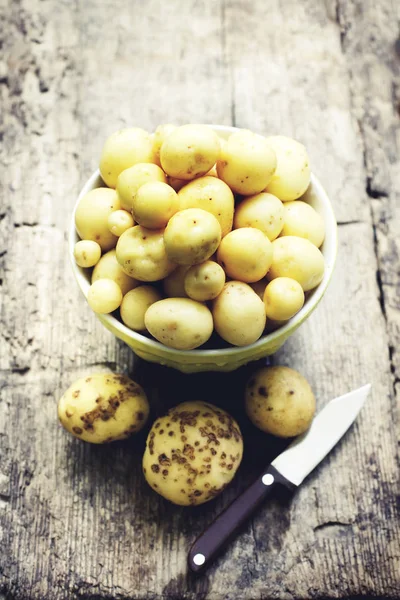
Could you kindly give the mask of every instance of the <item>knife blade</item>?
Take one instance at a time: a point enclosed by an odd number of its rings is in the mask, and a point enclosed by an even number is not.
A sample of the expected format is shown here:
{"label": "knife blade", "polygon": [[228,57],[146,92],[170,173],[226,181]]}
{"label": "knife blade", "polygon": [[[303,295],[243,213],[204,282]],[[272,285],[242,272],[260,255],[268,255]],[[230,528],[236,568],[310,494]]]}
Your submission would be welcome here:
{"label": "knife blade", "polygon": [[198,573],[205,570],[242,525],[277,486],[283,486],[293,491],[298,487],[309,474],[326,456],[344,435],[356,418],[362,407],[372,387],[368,384],[360,388],[330,401],[318,414],[314,419],[309,429],[303,434],[295,439],[263,472],[258,478],[221,513],[217,517],[200,537],[193,544],[188,555],[188,565],[192,572]]}

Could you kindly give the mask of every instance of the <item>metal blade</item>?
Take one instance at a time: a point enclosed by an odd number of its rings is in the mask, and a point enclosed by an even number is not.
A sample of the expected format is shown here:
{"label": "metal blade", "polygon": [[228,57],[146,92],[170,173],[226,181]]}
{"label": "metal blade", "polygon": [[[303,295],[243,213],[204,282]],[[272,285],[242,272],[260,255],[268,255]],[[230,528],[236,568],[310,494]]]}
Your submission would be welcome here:
{"label": "metal blade", "polygon": [[272,462],[273,466],[287,479],[297,486],[301,484],[304,479],[325,457],[341,438],[355,420],[365,401],[372,386],[368,384],[358,389],[332,400],[318,413],[308,431],[296,438],[292,444]]}

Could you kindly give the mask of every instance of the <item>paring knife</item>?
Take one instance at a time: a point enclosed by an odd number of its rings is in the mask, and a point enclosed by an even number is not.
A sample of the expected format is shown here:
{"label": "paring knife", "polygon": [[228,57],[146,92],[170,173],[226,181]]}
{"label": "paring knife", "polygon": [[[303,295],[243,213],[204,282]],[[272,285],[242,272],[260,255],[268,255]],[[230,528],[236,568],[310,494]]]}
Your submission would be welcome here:
{"label": "paring knife", "polygon": [[267,497],[276,486],[283,486],[291,490],[295,490],[307,476],[325,457],[341,438],[355,420],[365,401],[371,388],[370,384],[330,401],[318,414],[307,431],[292,442],[289,447],[274,460],[253,484],[249,487],[224,510],[195,542],[191,548],[188,557],[188,564],[190,569],[197,573],[204,570],[208,566],[241,526]]}

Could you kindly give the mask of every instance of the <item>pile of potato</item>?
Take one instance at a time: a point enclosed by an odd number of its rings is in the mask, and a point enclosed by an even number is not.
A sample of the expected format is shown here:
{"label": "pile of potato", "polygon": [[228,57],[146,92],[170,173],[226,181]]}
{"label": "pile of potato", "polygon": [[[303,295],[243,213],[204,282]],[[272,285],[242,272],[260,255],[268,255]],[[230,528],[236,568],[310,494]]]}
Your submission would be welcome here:
{"label": "pile of potato", "polygon": [[214,330],[226,342],[237,347],[254,343],[265,331],[267,319],[274,328],[293,317],[303,306],[306,293],[320,283],[324,274],[324,258],[319,249],[324,239],[325,231],[323,219],[310,205],[299,199],[308,188],[311,174],[309,160],[304,146],[292,139],[282,136],[263,137],[247,130],[239,130],[224,141],[209,127],[202,125],[161,125],[153,135],[139,128],[123,129],[110,136],[103,147],[100,163],[100,173],[106,186],[92,190],[80,200],[75,213],[76,228],[81,240],[75,245],[74,254],[78,266],[94,269],[87,300],[96,313],[111,313],[118,310],[123,323],[132,330],[149,334],[165,345],[180,350],[190,350],[201,346],[208,341]]}
{"label": "pile of potato", "polygon": [[[213,499],[229,484],[234,477],[242,460],[244,443],[240,427],[233,417],[219,407],[200,401],[187,401],[169,410],[167,414],[156,419],[148,434],[142,462],[144,477],[152,489],[173,503],[180,505],[198,505]],[[149,415],[149,403],[142,387],[127,377],[110,373],[98,373],[76,380],[65,392],[58,403],[58,416],[64,428],[78,439],[96,444],[101,444],[123,439],[141,430],[145,425]],[[306,431],[312,421],[315,410],[315,398],[307,381],[297,372],[286,367],[265,367],[253,374],[247,384],[245,392],[245,410],[252,423],[261,430],[274,435],[284,437],[296,436]]]}

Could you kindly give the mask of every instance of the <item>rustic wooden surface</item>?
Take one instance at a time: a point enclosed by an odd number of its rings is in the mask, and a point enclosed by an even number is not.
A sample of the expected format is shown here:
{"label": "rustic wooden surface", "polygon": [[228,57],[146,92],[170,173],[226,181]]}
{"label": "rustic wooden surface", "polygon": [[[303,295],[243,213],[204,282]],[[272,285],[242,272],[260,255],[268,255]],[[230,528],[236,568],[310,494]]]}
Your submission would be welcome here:
{"label": "rustic wooden surface", "polygon": [[[394,48],[399,32],[399,3],[394,0],[289,0],[285,1],[205,0],[136,1],[110,0],[0,0],[3,47],[0,57],[1,127],[0,294],[0,600],[98,599],[185,599],[400,598],[400,525],[396,505],[399,489],[397,408],[400,377],[400,59]],[[330,398],[371,380],[372,396],[352,430],[292,499],[280,498],[263,508],[225,555],[199,580],[186,575],[185,556],[191,540],[279,450],[279,444],[254,433],[242,414],[241,387],[251,367],[230,375],[184,376],[134,360],[131,351],[103,329],[83,301],[67,261],[66,232],[77,191],[96,166],[102,141],[113,129],[133,124],[152,129],[161,122],[210,122],[248,127],[260,132],[290,134],[307,144],[315,171],[330,193],[339,224],[340,249],[334,279],[320,308],[273,359],[301,370],[312,382],[320,406]],[[90,447],[67,436],[56,423],[56,401],[62,390],[83,373],[106,369],[130,373],[149,388],[154,415],[180,400],[202,397],[229,408],[249,436],[244,462],[233,485],[216,502],[191,510],[171,506],[148,489],[139,469],[145,436],[107,447]]]}

